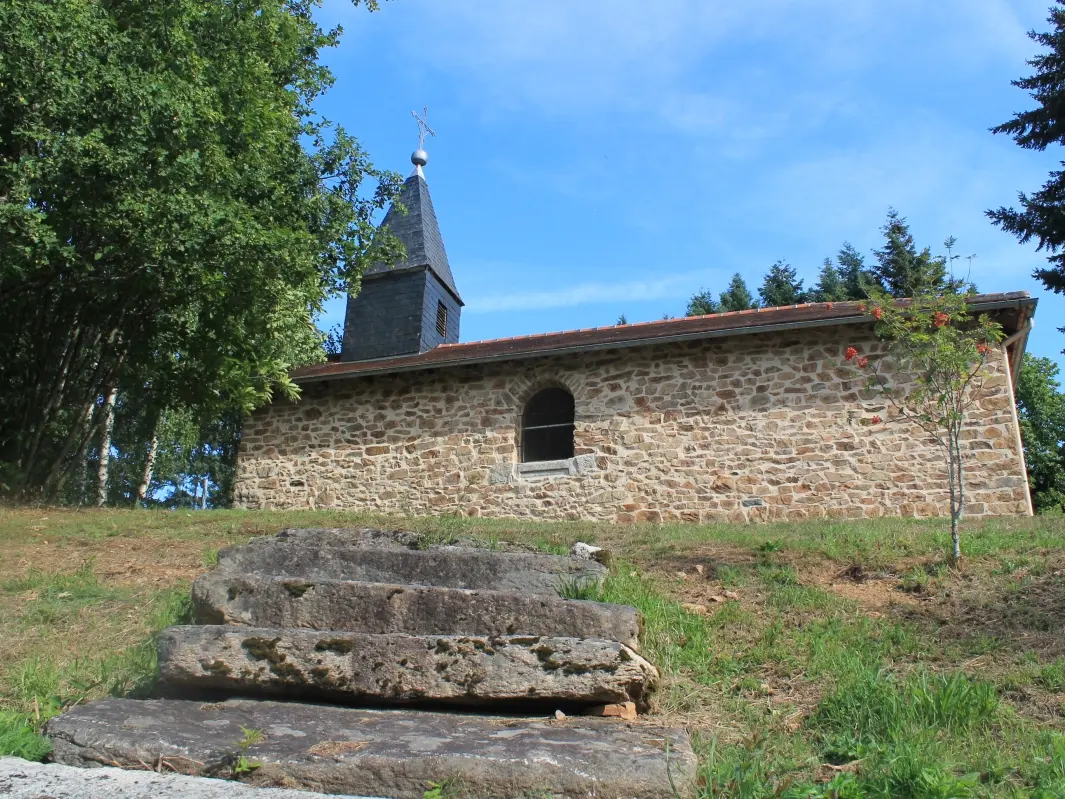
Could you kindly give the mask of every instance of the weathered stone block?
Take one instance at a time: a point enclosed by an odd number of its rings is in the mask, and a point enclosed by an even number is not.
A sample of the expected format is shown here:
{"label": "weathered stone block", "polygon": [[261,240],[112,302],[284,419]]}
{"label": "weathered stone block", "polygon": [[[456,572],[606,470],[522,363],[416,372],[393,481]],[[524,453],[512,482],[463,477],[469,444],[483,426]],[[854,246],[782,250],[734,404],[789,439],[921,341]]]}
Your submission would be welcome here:
{"label": "weathered stone block", "polygon": [[219,689],[232,693],[283,695],[321,698],[350,703],[364,701],[392,703],[435,702],[471,706],[505,703],[603,704],[632,701],[643,708],[659,676],[655,667],[624,645],[604,640],[530,636],[420,636],[207,625],[170,627],[157,637],[160,677],[164,685]]}
{"label": "weathered stone block", "polygon": [[281,530],[273,537],[265,537],[254,539],[251,543],[260,544],[271,542],[287,542],[291,543],[308,542],[318,546],[365,546],[383,548],[391,547],[406,549],[422,549],[422,536],[415,532],[400,530],[389,530],[366,527],[360,528],[286,528]]}
{"label": "weathered stone block", "polygon": [[221,550],[219,554],[219,568],[235,573],[253,573],[398,584],[431,585],[444,587],[512,591],[556,596],[566,583],[593,584],[605,578],[606,569],[597,563],[550,555],[496,552],[488,550],[445,548],[424,550],[324,547],[277,541],[267,545],[244,545]]}
{"label": "weathered stone block", "polygon": [[494,485],[507,484],[512,481],[514,472],[514,465],[511,463],[495,464],[489,468],[489,485]]}
{"label": "weathered stone block", "polygon": [[590,708],[585,711],[585,715],[606,717],[627,720],[634,720],[637,716],[637,709],[635,704],[631,702],[610,704],[595,706]]}
{"label": "weathered stone block", "polygon": [[[297,790],[249,786],[234,781],[141,770],[124,770],[119,768],[105,767],[87,769],[52,763],[47,764],[28,761],[13,757],[0,757],[0,795],[7,799],[114,799],[331,799],[327,794]],[[360,799],[349,795],[346,799]]]}
{"label": "weathered stone block", "polygon": [[198,623],[338,630],[371,633],[510,635],[542,635],[613,640],[637,650],[641,621],[639,611],[626,606],[521,593],[284,577],[215,571],[201,576],[194,583],[192,594]]}
{"label": "weathered stone block", "polygon": [[547,791],[561,799],[656,799],[692,796],[696,762],[687,734],[680,730],[589,718],[543,721],[405,711],[364,710],[282,702],[238,700],[209,704],[194,701],[107,699],[76,707],[46,724],[57,763],[82,766],[115,765],[135,769],[165,761],[170,767],[188,774],[231,776],[244,728],[262,731],[263,741],[248,748],[247,758],[259,766],[250,776],[256,784],[289,786],[331,793],[365,794],[403,799],[421,799],[430,783],[454,778],[469,799],[507,799]]}
{"label": "weathered stone block", "polygon": [[446,543],[432,543],[433,537],[410,531],[363,527],[359,528],[286,528],[278,532],[276,536],[264,536],[253,539],[250,543],[256,545],[268,545],[276,542],[301,544],[314,546],[413,549],[469,548],[499,552],[518,552],[539,553],[536,548],[526,544],[494,541],[490,547],[486,541],[467,536],[456,536],[448,538]]}

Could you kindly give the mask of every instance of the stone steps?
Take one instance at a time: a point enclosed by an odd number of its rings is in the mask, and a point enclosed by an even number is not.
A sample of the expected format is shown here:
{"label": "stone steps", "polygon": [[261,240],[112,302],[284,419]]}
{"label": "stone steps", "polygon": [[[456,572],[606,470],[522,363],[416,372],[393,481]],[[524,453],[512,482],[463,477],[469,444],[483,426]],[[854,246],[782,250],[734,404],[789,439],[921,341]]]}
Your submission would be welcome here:
{"label": "stone steps", "polygon": [[231,777],[247,730],[259,730],[264,738],[243,753],[255,767],[248,775],[255,784],[299,788],[325,793],[364,794],[402,799],[422,799],[429,785],[450,779],[467,799],[516,799],[541,793],[560,799],[659,799],[690,796],[696,765],[688,738],[680,731],[623,722],[592,719],[553,721],[418,711],[382,711],[269,701],[237,700],[209,704],[180,700],[106,699],[75,708],[49,722],[45,731],[52,737],[56,762],[80,766],[107,765],[138,769],[156,763],[192,775]]}
{"label": "stone steps", "polygon": [[531,636],[420,636],[270,628],[264,629],[210,625],[170,627],[157,640],[160,675],[164,685],[221,690],[230,695],[274,695],[324,699],[350,704],[358,701],[389,704],[440,703],[501,709],[516,703],[549,703],[552,707],[633,702],[642,710],[658,676],[657,669],[625,645],[606,640]]}
{"label": "stone steps", "polygon": [[193,600],[198,624],[231,624],[261,627],[292,627],[372,633],[503,635],[546,635],[613,640],[638,651],[641,621],[637,610],[627,606],[511,592],[374,583],[316,578],[292,578],[273,575],[241,574],[218,570],[199,576],[193,586]]}
{"label": "stone steps", "polygon": [[414,532],[398,530],[385,530],[364,527],[360,528],[287,528],[280,531],[272,539],[263,537],[258,542],[279,541],[311,543],[317,546],[345,547],[360,546],[386,547],[411,549],[470,548],[495,552],[539,553],[537,549],[528,545],[494,541],[492,547],[486,547],[484,543],[468,537],[451,538],[448,543],[431,543],[431,538]]}
{"label": "stone steps", "polygon": [[552,555],[500,552],[459,548],[444,548],[424,550],[374,547],[321,547],[298,541],[275,540],[267,544],[242,545],[221,550],[218,556],[219,568],[228,572],[243,574],[250,573],[282,576],[504,591],[557,597],[567,586],[587,586],[596,584],[606,577],[607,570],[601,564]]}
{"label": "stone steps", "polygon": [[[59,764],[44,764],[11,757],[0,757],[0,795],[6,799],[123,799],[326,799],[326,794],[293,789],[254,787],[226,780],[181,775],[142,770],[128,770],[104,766],[88,770]],[[349,795],[335,796],[331,799],[375,799]]]}
{"label": "stone steps", "polygon": [[159,769],[332,794],[365,794],[393,799],[421,799],[432,785],[455,779],[458,795],[470,798],[630,799],[692,796],[696,764],[685,732],[590,715],[632,715],[646,709],[659,672],[637,652],[642,619],[634,608],[562,598],[579,587],[599,584],[609,573],[599,562],[523,551],[518,545],[492,550],[450,546],[423,546],[423,537],[402,531],[318,528],[291,531],[219,552],[219,568],[197,579],[193,591],[197,624],[169,628],[157,637],[161,690],[173,699],[109,699],[74,708],[47,723],[58,763]]}

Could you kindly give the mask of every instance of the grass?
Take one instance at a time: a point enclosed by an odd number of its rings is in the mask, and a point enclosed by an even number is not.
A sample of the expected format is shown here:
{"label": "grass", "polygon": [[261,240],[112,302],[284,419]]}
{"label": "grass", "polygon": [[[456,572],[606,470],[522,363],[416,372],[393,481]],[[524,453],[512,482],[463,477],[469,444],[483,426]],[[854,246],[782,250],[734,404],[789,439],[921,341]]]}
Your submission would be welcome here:
{"label": "grass", "polygon": [[[645,616],[644,652],[664,674],[651,719],[691,729],[700,758],[700,797],[836,799],[840,798],[1065,797],[1065,518],[974,521],[965,530],[966,561],[960,571],[945,565],[949,533],[941,522],[906,520],[754,526],[641,525],[442,518],[383,519],[363,514],[328,512],[0,510],[0,752],[40,759],[48,747],[38,733],[45,720],[71,703],[102,696],[144,693],[155,678],[152,632],[187,617],[188,582],[216,562],[218,549],[287,527],[377,524],[416,530],[427,544],[469,540],[494,549],[507,540],[528,543],[545,552],[562,553],[577,539],[609,548],[616,555],[612,574],[601,588],[564,586],[563,595],[635,605]],[[449,786],[425,786],[443,796],[455,793]]]}

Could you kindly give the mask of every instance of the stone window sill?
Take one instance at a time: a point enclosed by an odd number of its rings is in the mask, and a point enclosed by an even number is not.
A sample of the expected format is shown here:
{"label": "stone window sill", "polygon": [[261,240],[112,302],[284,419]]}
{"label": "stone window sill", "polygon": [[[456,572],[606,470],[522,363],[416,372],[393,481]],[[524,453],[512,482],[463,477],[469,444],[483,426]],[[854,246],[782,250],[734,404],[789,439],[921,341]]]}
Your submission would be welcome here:
{"label": "stone window sill", "polygon": [[596,458],[595,454],[584,454],[567,459],[526,463],[499,464],[491,470],[489,484],[500,484],[583,475],[597,470]]}

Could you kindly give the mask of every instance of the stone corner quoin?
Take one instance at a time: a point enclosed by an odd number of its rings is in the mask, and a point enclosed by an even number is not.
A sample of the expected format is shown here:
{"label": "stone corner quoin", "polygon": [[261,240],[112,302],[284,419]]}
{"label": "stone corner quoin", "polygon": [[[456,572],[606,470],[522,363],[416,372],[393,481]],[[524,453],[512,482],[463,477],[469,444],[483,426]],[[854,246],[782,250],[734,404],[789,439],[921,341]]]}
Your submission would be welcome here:
{"label": "stone corner quoin", "polygon": [[[761,521],[949,515],[947,472],[939,447],[922,431],[901,421],[841,369],[846,345],[871,353],[882,347],[868,325],[798,330],[345,379],[307,384],[299,403],[278,400],[254,413],[246,422],[238,463],[236,504],[253,508],[345,508],[395,513],[659,522]],[[1006,363],[996,350],[987,367],[989,374],[965,432],[967,515],[1027,514],[1027,492]],[[523,398],[541,386],[564,385],[575,398],[575,455],[594,458],[594,467],[536,479],[499,479],[516,461]],[[875,427],[862,422],[876,413],[889,421]]]}

